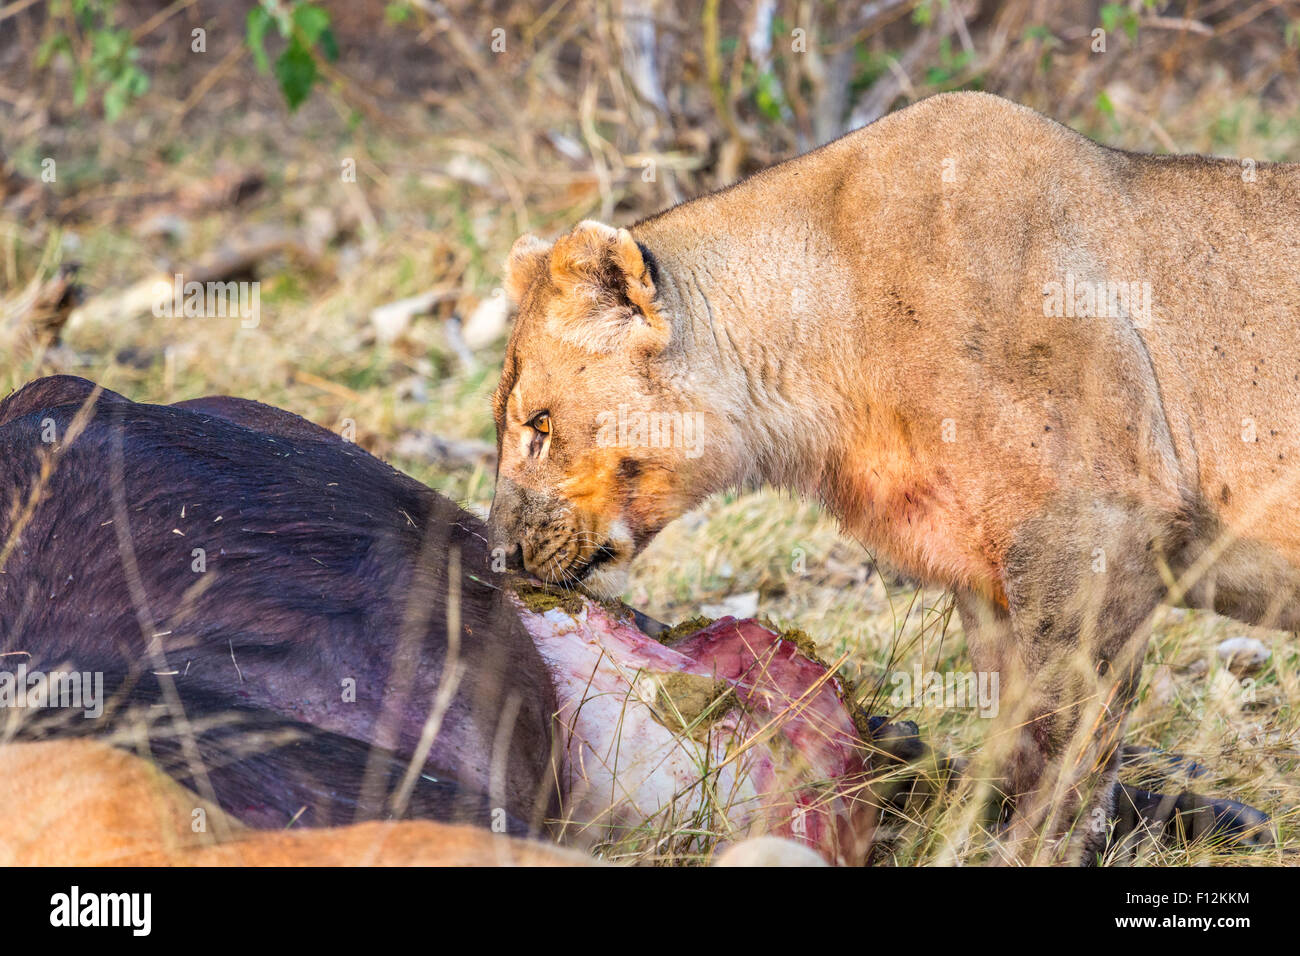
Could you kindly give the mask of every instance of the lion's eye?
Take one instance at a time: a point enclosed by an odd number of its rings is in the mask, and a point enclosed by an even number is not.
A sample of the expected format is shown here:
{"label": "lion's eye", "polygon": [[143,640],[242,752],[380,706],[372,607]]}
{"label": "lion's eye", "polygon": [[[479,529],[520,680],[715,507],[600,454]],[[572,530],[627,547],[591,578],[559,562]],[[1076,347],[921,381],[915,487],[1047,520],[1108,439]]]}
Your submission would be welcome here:
{"label": "lion's eye", "polygon": [[521,447],[525,456],[531,458],[540,458],[544,456],[551,440],[551,423],[549,413],[545,412],[539,412],[534,415],[526,422],[525,429],[521,434]]}

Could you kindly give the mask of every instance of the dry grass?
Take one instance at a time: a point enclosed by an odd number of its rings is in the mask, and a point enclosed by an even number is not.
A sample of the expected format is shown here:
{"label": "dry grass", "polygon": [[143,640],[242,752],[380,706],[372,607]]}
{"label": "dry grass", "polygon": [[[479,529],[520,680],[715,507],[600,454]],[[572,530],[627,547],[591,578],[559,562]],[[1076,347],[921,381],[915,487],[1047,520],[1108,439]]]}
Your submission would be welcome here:
{"label": "dry grass", "polygon": [[[489,398],[504,347],[498,339],[463,361],[445,323],[492,296],[509,243],[524,229],[551,234],[587,216],[624,222],[809,146],[855,122],[941,88],[978,87],[1016,97],[1116,146],[1300,160],[1300,86],[1288,22],[1300,17],[1300,4],[1208,3],[1197,12],[1137,9],[1139,42],[1112,29],[1104,57],[1088,52],[1088,30],[1066,4],[887,3],[876,22],[835,22],[854,15],[774,3],[770,46],[749,41],[754,24],[729,4],[557,2],[545,6],[411,3],[402,24],[384,25],[384,4],[331,5],[344,56],[306,107],[290,117],[272,85],[237,54],[242,11],[194,3],[140,39],[155,86],[114,125],[70,103],[66,71],[14,69],[0,90],[3,173],[36,183],[36,204],[22,206],[15,179],[0,194],[0,392],[52,371],[81,374],[140,401],[167,402],[218,392],[260,399],[336,429],[354,421],[357,441],[470,508],[484,510],[492,494],[492,469],[482,464],[450,467],[393,454],[406,432],[492,441]],[[893,670],[967,670],[964,640],[942,594],[882,580],[866,554],[813,505],[767,492],[717,498],[664,532],[638,561],[626,598],[657,618],[674,621],[728,596],[757,590],[759,613],[808,632],[867,695]],[[1297,646],[1291,638],[1200,614],[1167,609],[1157,621],[1129,739],[1202,759],[1211,773],[1196,789],[1249,802],[1276,816],[1281,844],[1246,856],[1248,862],[1287,863],[1300,847]],[[345,228],[314,254],[279,253],[258,264],[263,309],[257,329],[220,319],[162,319],[136,312],[69,324],[58,343],[33,338],[31,298],[70,261],[90,298],[199,259],[221,239],[253,223],[310,225],[323,211]],[[980,858],[966,842],[968,800],[929,807],[894,851],[907,864]],[[967,710],[910,712],[935,748],[966,756],[978,753],[987,723]],[[1246,704],[1213,652],[1218,641],[1243,632],[1257,635],[1273,652]],[[390,344],[378,342],[367,316],[373,307],[430,289],[447,298]],[[195,202],[186,190],[255,169],[266,185],[245,202]],[[15,49],[50,30],[39,5],[0,26],[0,61],[23,62]],[[1164,851],[1148,862],[1188,866],[1218,859],[1212,848]],[[195,24],[212,26],[206,60],[187,58],[184,38]],[[194,85],[228,53],[237,65],[192,101]],[[809,32],[816,57],[785,52],[796,23]],[[509,52],[494,57],[485,46],[494,25],[507,30]],[[145,228],[160,213],[180,221],[172,239]],[[58,161],[58,182],[39,184],[42,158]],[[646,49],[652,50],[657,87],[644,88]],[[155,10],[143,3],[124,17],[138,25]],[[1210,35],[1171,22],[1186,15],[1209,27]],[[647,22],[658,24],[651,48],[636,39]],[[344,159],[356,161],[357,183],[341,181]],[[687,837],[708,821],[676,821]]]}

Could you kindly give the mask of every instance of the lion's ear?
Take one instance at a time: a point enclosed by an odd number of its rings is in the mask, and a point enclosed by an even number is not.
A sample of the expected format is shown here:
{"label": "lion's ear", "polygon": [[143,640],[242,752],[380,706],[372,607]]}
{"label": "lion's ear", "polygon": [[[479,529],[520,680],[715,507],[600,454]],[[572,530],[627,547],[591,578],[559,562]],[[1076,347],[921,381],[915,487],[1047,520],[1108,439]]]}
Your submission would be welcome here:
{"label": "lion's ear", "polygon": [[551,280],[561,294],[553,307],[556,333],[577,346],[602,353],[628,347],[655,352],[666,346],[671,329],[656,304],[656,289],[650,266],[636,241],[626,229],[618,229],[593,221],[585,221],[555,243],[550,258]]}
{"label": "lion's ear", "polygon": [[543,273],[547,257],[551,250],[551,245],[531,234],[525,234],[515,241],[507,258],[505,274],[505,284],[506,290],[512,301],[518,304],[529,287],[536,278]]}

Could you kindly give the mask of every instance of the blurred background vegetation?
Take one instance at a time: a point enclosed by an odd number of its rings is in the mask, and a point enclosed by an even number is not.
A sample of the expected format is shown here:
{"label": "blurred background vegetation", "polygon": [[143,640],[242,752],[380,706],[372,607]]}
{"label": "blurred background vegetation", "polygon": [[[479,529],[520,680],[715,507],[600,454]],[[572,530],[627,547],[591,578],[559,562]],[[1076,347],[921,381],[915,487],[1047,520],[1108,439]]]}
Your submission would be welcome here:
{"label": "blurred background vegetation", "polygon": [[[536,3],[443,0],[0,0],[0,394],[44,373],[82,374],[141,401],[170,402],[210,393],[238,394],[284,407],[334,429],[480,512],[491,498],[495,451],[489,404],[511,315],[499,288],[502,259],[521,231],[552,235],[587,216],[623,224],[815,146],[936,91],[979,88],[1018,100],[1113,146],[1157,152],[1196,152],[1300,161],[1300,0],[1007,0],[887,0],[816,3],[787,0],[542,0]],[[668,529],[639,561],[627,598],[669,622],[707,609],[767,615],[805,629],[869,691],[889,669],[968,667],[959,629],[944,598],[890,577],[813,505],[763,492],[721,497]],[[1170,609],[1161,620],[1149,659],[1133,739],[1195,754],[1216,772],[1197,787],[1253,802],[1281,817],[1283,846],[1260,856],[1273,863],[1299,846],[1291,813],[1299,798],[1296,643],[1218,619]],[[156,317],[151,310],[153,281],[181,272],[188,278],[259,281],[262,309],[255,329],[229,318]],[[1256,637],[1272,655],[1252,675],[1255,700],[1241,703],[1240,680],[1214,652],[1227,636]],[[916,713],[937,745],[960,753],[978,744],[982,727],[966,712]],[[937,838],[923,834],[900,858],[929,859]],[[1165,862],[1205,862],[1197,853]]]}

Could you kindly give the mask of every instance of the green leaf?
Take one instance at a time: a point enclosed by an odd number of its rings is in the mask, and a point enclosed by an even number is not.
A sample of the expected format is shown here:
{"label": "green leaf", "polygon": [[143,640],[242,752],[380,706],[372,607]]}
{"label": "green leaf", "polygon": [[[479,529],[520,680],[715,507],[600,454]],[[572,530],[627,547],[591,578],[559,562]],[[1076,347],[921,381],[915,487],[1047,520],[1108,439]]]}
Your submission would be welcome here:
{"label": "green leaf", "polygon": [[328,28],[322,32],[320,39],[320,46],[322,51],[329,61],[333,62],[338,59],[339,51],[335,37],[331,30]]}
{"label": "green leaf", "polygon": [[1121,28],[1128,36],[1131,41],[1136,41],[1139,27],[1138,16],[1121,3],[1106,3],[1099,10],[1102,27],[1109,33]]}
{"label": "green leaf", "polygon": [[295,6],[292,12],[292,19],[295,26],[302,34],[308,46],[316,44],[324,32],[328,30],[330,22],[329,14],[324,10],[309,3]]}
{"label": "green leaf", "polygon": [[768,70],[758,77],[755,94],[757,106],[765,117],[774,121],[781,120],[783,104],[780,87],[774,74]]}
{"label": "green leaf", "polygon": [[114,83],[105,90],[103,97],[103,103],[106,119],[110,122],[115,121],[121,114],[125,108],[128,97],[128,93],[124,86],[119,83]]}
{"label": "green leaf", "polygon": [[275,63],[274,71],[284,96],[291,110],[295,110],[306,100],[317,78],[317,70],[315,62],[309,49],[304,45],[296,34]]}
{"label": "green leaf", "polygon": [[64,33],[57,33],[42,43],[38,49],[36,63],[38,67],[45,67],[56,53],[63,53],[72,59],[73,54],[69,37]]}
{"label": "green leaf", "polygon": [[259,5],[249,11],[246,29],[247,42],[254,55],[258,70],[263,73],[267,73],[270,67],[264,47],[264,39],[266,31],[271,23],[271,16],[263,6]]}
{"label": "green leaf", "polygon": [[131,96],[137,98],[143,95],[149,88],[150,84],[150,80],[148,75],[138,68],[133,67],[132,71],[129,75],[128,90]]}

